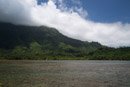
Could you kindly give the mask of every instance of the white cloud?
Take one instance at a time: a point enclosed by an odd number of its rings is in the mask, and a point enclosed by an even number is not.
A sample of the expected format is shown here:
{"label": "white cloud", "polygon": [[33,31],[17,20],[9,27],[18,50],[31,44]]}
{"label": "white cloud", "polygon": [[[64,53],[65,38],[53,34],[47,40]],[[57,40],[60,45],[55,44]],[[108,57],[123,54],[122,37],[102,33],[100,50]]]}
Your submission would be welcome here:
{"label": "white cloud", "polygon": [[[61,33],[70,37],[86,41],[96,41],[101,43],[101,44],[113,47],[124,46],[130,46],[130,24],[124,24],[120,22],[112,23],[100,23],[89,20],[84,18],[83,16],[87,16],[87,12],[85,11],[81,8],[76,8],[78,12],[74,12],[73,9],[68,9],[64,6],[63,5],[62,0],[60,0],[61,6],[61,8],[57,8],[54,2],[50,0],[48,3],[44,3],[41,5],[37,5],[37,4],[36,0],[0,0],[0,21],[6,22],[10,22],[16,24],[28,25],[35,26],[45,25],[50,27],[54,27],[58,29]],[[62,11],[61,9],[62,7]],[[64,12],[63,10],[64,8]]]}

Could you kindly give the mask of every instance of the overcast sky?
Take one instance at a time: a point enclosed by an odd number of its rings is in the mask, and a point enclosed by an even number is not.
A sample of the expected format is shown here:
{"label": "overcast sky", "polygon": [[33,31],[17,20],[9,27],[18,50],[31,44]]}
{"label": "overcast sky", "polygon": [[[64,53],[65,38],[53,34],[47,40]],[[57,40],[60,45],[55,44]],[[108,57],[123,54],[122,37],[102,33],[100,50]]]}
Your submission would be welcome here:
{"label": "overcast sky", "polygon": [[23,25],[36,26],[46,25],[47,26],[56,28],[63,34],[73,38],[85,41],[93,41],[100,42],[101,44],[113,47],[126,46],[130,46],[130,10],[129,12],[130,6],[130,0],[55,0],[51,0],[48,2],[45,0],[40,1],[32,0],[0,0],[0,21],[4,22],[8,22],[10,23]]}

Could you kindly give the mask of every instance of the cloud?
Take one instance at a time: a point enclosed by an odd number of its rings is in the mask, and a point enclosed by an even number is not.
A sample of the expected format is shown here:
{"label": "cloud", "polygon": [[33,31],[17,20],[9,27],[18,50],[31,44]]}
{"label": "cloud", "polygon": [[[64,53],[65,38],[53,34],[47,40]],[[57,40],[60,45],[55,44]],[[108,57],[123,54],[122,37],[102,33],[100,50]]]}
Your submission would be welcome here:
{"label": "cloud", "polygon": [[[126,46],[130,46],[130,24],[126,23],[127,24],[120,23],[122,22],[108,23],[101,23],[92,21],[83,17],[87,17],[88,13],[81,8],[73,7],[75,8],[68,8],[64,5],[63,0],[58,0],[60,6],[60,8],[59,8],[54,4],[58,1],[57,0],[53,1],[50,0],[48,3],[42,3],[41,5],[37,5],[37,1],[35,0],[0,0],[0,21],[5,22],[9,22],[15,24],[26,25],[35,26],[39,26],[43,25],[56,28],[63,34],[73,38],[85,41],[93,41],[100,42],[101,44],[113,47]],[[80,2],[75,2],[78,3]],[[75,0],[71,0],[73,1]]]}

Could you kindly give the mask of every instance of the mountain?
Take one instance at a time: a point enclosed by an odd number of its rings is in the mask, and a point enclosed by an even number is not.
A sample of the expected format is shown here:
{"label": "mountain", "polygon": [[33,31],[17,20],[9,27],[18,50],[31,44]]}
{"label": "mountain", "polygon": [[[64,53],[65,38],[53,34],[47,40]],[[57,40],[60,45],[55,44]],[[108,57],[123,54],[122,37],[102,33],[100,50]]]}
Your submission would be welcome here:
{"label": "mountain", "polygon": [[100,47],[101,47],[101,45],[97,43],[93,42],[92,43],[84,42],[74,39],[67,37],[58,32],[56,29],[43,26],[38,27],[24,26],[15,25],[7,23],[0,23],[0,48],[10,49],[13,48],[18,45],[27,46],[28,46],[33,42],[37,42],[42,45],[49,44],[51,44],[54,48],[58,46],[60,44],[58,43],[63,43],[76,47],[82,47],[87,45],[95,47],[95,48]]}
{"label": "mountain", "polygon": [[55,54],[55,56],[63,55],[66,56],[70,55],[73,56],[77,56],[83,54],[83,53],[86,54],[90,52],[95,51],[97,49],[102,47],[103,46],[96,42],[90,42],[92,43],[86,42],[85,42],[78,40],[70,38],[61,34],[60,32],[53,28],[51,28],[44,26],[37,27],[31,26],[27,26],[15,25],[8,23],[0,23],[0,49],[8,50],[12,50],[19,46],[21,47],[25,47],[29,49],[31,48],[30,46],[35,43],[35,45],[40,45],[42,50],[44,50],[45,53],[48,52],[47,55],[51,55]]}
{"label": "mountain", "polygon": [[119,56],[114,56],[119,54],[117,53],[120,53],[120,59],[122,59],[122,55],[123,55],[123,59],[128,59],[130,58],[129,51],[130,53],[130,48],[125,48],[119,49],[111,48],[103,46],[97,42],[92,42],[82,41],[70,38],[61,34],[60,32],[53,28],[48,27],[44,26],[39,26],[41,27],[35,26],[28,26],[16,25],[8,23],[0,23],[0,59],[114,59],[112,58],[117,59],[119,58]]}

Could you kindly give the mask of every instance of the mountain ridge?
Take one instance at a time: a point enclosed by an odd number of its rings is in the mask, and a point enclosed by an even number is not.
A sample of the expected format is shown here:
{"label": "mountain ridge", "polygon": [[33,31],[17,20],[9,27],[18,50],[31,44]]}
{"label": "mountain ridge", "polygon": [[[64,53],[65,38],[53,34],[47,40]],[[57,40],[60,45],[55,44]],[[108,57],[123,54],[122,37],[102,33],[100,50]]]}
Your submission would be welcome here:
{"label": "mountain ridge", "polygon": [[[65,42],[66,44],[70,44],[76,46],[84,45],[86,43],[90,44],[88,43],[90,42],[84,42],[79,40],[73,39],[61,34],[59,31],[53,28],[51,28],[44,26],[37,27],[33,26],[27,26],[19,25],[15,25],[8,23],[0,23],[0,46],[1,46],[0,48],[5,46],[2,46],[2,42],[4,45],[6,41],[7,40],[7,48],[11,48],[9,47],[8,46],[10,46],[8,43],[14,43],[13,41],[17,41],[18,43],[16,44],[15,42],[15,47],[16,45],[20,45],[23,41],[27,44],[25,44],[23,45],[29,44],[27,43],[26,42],[31,42],[35,41],[41,43],[43,42],[41,41],[45,42],[45,40],[52,41],[52,43],[56,41],[57,39],[58,41],[56,42],[62,41],[60,42]],[[3,41],[1,40],[4,39]],[[11,41],[10,39],[11,37]],[[20,42],[21,39],[21,43]],[[98,45],[100,45],[99,43]]]}
{"label": "mountain ridge", "polygon": [[102,45],[97,42],[92,42],[82,41],[70,38],[62,34],[57,30],[54,28],[52,28],[44,26],[30,26],[16,25],[9,23],[4,23],[0,22],[0,59],[19,59],[17,60],[24,59],[31,59],[35,60],[40,59],[44,60],[47,59],[55,60],[59,60],[66,59],[64,60],[72,59],[70,60],[80,59],[99,60],[130,60],[130,47],[114,48],[107,47]]}

